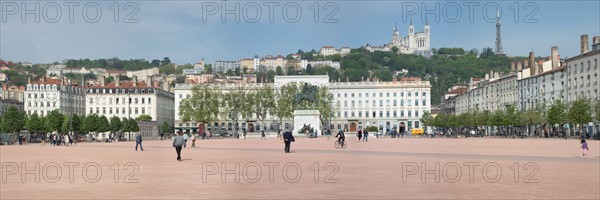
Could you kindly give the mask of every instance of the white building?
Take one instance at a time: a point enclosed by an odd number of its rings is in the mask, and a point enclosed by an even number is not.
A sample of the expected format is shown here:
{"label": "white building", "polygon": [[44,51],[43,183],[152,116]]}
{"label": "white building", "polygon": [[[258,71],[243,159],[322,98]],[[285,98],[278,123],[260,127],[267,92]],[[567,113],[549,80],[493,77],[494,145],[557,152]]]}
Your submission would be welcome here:
{"label": "white building", "polygon": [[340,69],[341,67],[340,62],[328,61],[313,61],[301,60],[300,64],[302,69],[306,69],[309,64],[314,68],[314,67],[323,66],[327,66],[331,67],[335,69]]}
{"label": "white building", "polygon": [[338,55],[344,56],[350,53],[351,49],[348,47],[343,47],[340,49],[336,49],[335,47],[331,46],[323,46],[319,51],[319,55],[325,56],[336,55],[340,54]]}
{"label": "white building", "polygon": [[[267,84],[273,84],[275,90],[290,82],[305,82],[316,85],[326,85],[331,91],[334,96],[332,108],[335,114],[330,128],[334,130],[341,128],[353,133],[368,126],[376,126],[381,130],[386,131],[392,128],[398,128],[403,131],[407,131],[413,128],[421,128],[420,119],[423,113],[430,110],[431,106],[430,97],[430,83],[417,78],[388,82],[340,82],[330,83],[327,75],[319,76],[275,76],[275,83],[263,83]],[[192,95],[192,89],[194,85],[186,84],[178,84],[175,88],[175,128],[184,131],[197,131],[198,124],[191,122],[183,123],[178,115],[180,102]],[[239,122],[242,128],[246,128],[250,133],[261,128],[256,119],[247,119]],[[278,118],[268,115],[263,128],[274,132],[278,124]],[[230,122],[220,121],[215,123],[211,123],[207,128],[218,126],[231,131],[233,126]],[[293,119],[284,119],[281,128],[286,129],[293,127]],[[238,84],[223,84],[218,86],[223,90],[243,86]],[[249,89],[263,85],[261,84],[243,84],[244,87]]]}
{"label": "white building", "polygon": [[594,37],[594,42],[593,46],[597,46],[591,50],[593,51],[588,51],[588,35],[581,35],[581,54],[566,60],[567,69],[566,80],[567,86],[566,90],[567,96],[567,102],[571,102],[576,100],[579,98],[588,98],[592,100],[598,100],[598,91],[600,88],[598,77],[600,70],[598,63],[600,59],[600,51],[597,47],[600,43],[598,36]]}
{"label": "white building", "polygon": [[213,73],[225,73],[230,70],[233,71],[240,68],[240,63],[237,61],[215,61],[212,66]]}
{"label": "white building", "polygon": [[56,79],[50,79],[42,78],[42,81],[32,82],[27,84],[24,96],[24,108],[28,116],[34,113],[36,113],[41,116],[45,116],[57,108],[62,113],[66,115],[73,113],[81,116],[81,115],[85,114],[85,89],[76,85],[68,84],[63,81]]}
{"label": "white building", "polygon": [[105,116],[109,119],[114,116],[121,118],[136,118],[142,115],[147,115],[151,116],[153,121],[156,121],[159,127],[165,122],[172,125],[174,118],[174,94],[160,88],[157,82],[152,82],[149,76],[146,81],[137,81],[137,77],[133,77],[132,81],[119,81],[118,78],[112,83],[89,87],[85,100],[86,114],[96,114],[99,116]]}
{"label": "white building", "polygon": [[147,69],[135,71],[127,71],[127,77],[131,78],[135,76],[136,77],[145,77],[150,76],[157,75],[161,72],[159,72],[159,68],[155,67],[153,68]]}
{"label": "white building", "polygon": [[398,49],[398,53],[405,54],[411,54],[420,55],[425,57],[429,57],[432,55],[430,43],[430,27],[428,21],[424,27],[424,32],[415,32],[415,28],[411,20],[408,30],[407,35],[403,37],[399,31],[398,32],[397,26],[394,26],[392,36],[390,43],[386,44],[382,46],[372,46],[368,44],[366,45],[366,49],[371,52],[378,51],[392,51],[393,47],[395,47]]}

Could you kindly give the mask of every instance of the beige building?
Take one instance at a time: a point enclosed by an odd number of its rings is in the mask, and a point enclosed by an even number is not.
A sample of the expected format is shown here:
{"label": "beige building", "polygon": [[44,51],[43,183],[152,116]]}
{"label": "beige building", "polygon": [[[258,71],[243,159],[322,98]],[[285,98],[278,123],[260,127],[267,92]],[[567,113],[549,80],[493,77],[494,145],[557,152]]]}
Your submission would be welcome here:
{"label": "beige building", "polygon": [[85,93],[86,89],[75,84],[70,84],[63,80],[66,78],[58,79],[46,79],[44,76],[40,81],[27,83],[26,90],[24,96],[24,108],[28,116],[29,115],[36,113],[41,116],[45,116],[57,108],[61,113],[66,114],[75,113],[73,114],[81,115],[85,114]]}

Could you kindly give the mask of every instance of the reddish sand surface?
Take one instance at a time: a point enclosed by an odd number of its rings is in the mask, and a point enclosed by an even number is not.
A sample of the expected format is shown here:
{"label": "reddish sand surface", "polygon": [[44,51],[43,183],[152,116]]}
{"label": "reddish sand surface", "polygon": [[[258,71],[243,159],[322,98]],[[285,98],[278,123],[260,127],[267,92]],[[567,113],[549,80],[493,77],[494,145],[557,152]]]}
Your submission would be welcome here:
{"label": "reddish sand surface", "polygon": [[579,140],[549,139],[501,139],[479,138],[454,139],[438,138],[370,138],[369,142],[359,142],[354,138],[348,138],[348,149],[334,149],[334,140],[321,137],[316,139],[298,138],[292,145],[292,153],[284,154],[282,141],[276,138],[239,140],[231,139],[198,140],[195,148],[190,148],[191,142],[182,151],[183,161],[177,161],[175,151],[171,146],[171,141],[143,141],[144,151],[134,151],[135,142],[101,143],[81,143],[70,147],[33,144],[0,147],[1,171],[0,199],[347,199],[585,199],[600,199],[600,141],[588,141],[590,149],[588,158],[582,158]]}

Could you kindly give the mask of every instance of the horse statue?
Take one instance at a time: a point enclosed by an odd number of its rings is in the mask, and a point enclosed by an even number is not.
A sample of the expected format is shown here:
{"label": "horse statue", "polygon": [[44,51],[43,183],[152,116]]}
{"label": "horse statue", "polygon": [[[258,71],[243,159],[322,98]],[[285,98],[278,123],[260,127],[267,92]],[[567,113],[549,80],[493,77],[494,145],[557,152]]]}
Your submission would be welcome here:
{"label": "horse statue", "polygon": [[304,83],[303,87],[301,92],[296,94],[295,101],[296,104],[299,104],[304,101],[313,102],[315,102],[316,98],[316,95],[318,91],[318,87],[316,85],[310,86],[309,87],[308,83]]}

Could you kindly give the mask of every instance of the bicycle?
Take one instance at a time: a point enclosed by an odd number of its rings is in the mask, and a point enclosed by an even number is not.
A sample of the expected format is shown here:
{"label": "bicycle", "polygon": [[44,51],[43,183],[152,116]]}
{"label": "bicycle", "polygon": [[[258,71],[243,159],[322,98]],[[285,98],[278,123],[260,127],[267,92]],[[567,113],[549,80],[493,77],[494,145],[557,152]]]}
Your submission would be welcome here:
{"label": "bicycle", "polygon": [[336,140],[334,144],[334,145],[336,149],[343,148],[341,149],[346,149],[347,146],[347,142],[344,140],[342,140],[341,144],[339,140]]}

